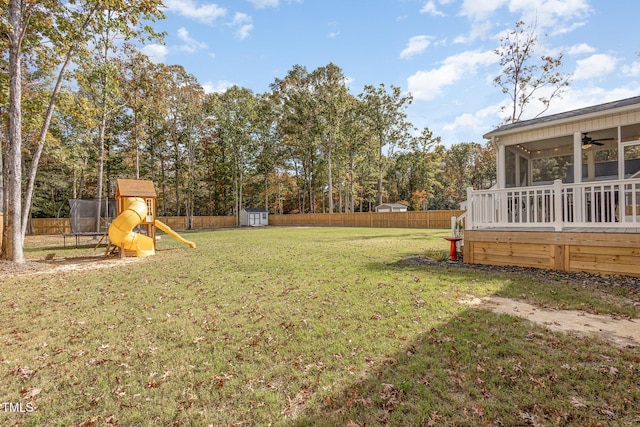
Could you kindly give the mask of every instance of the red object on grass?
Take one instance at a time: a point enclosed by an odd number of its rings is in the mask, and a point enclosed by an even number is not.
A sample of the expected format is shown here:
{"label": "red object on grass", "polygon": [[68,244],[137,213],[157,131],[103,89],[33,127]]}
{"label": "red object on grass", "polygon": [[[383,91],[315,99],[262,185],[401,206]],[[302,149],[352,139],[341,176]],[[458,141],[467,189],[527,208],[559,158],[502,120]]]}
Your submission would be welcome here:
{"label": "red object on grass", "polygon": [[463,240],[461,237],[445,237],[445,241],[446,240],[450,241],[450,257],[449,257],[451,261],[458,261],[457,252],[457,242]]}

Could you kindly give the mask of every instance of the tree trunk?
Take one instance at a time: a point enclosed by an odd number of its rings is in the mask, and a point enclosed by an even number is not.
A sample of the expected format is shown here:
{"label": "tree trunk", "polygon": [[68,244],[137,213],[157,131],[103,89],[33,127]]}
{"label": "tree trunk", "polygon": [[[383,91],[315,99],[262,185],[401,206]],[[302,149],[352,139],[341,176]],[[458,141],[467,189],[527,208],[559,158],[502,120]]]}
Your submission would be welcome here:
{"label": "tree trunk", "polygon": [[21,172],[22,152],[21,112],[22,108],[21,73],[21,58],[20,54],[22,37],[23,19],[22,2],[18,0],[9,0],[9,23],[12,28],[9,33],[9,118],[9,129],[4,174],[5,172],[6,193],[4,209],[5,225],[3,239],[3,245],[2,258],[19,263],[24,262],[23,243],[21,220],[22,200],[22,176]]}
{"label": "tree trunk", "polygon": [[[103,102],[103,108],[101,120],[99,127],[98,144],[98,161],[97,184],[96,195],[97,193],[98,205],[96,210],[95,229],[97,233],[100,229],[100,224],[102,199],[104,166],[104,160],[105,146],[104,142],[106,123],[106,107]],[[106,101],[106,94],[103,94],[103,101]]]}
{"label": "tree trunk", "polygon": [[[77,43],[74,43],[67,52],[64,63],[60,69],[53,91],[51,95],[43,123],[39,133],[38,142],[32,158],[29,174],[22,215],[22,235],[24,239],[26,232],[27,220],[30,214],[32,200],[35,187],[35,182],[40,159],[42,154],[48,131],[53,115],[57,99],[62,86],[67,69],[76,51]],[[89,17],[82,28],[86,28],[90,21]]]}
{"label": "tree trunk", "polygon": [[235,222],[235,226],[238,227],[240,226],[240,220],[239,216],[240,214],[238,208],[239,203],[238,198],[238,174],[237,170],[234,174],[234,206],[233,211],[234,209]]}
{"label": "tree trunk", "polygon": [[[328,185],[329,212],[330,214],[334,214],[333,197],[333,187],[332,170],[332,166],[331,147],[327,151]],[[323,197],[323,203],[324,201],[324,195]]]}
{"label": "tree trunk", "polygon": [[355,210],[354,200],[353,183],[354,154],[353,151],[350,151],[349,168],[349,187],[348,191],[349,197],[350,212],[353,213]]}
{"label": "tree trunk", "polygon": [[264,182],[265,198],[265,210],[269,211],[269,207],[268,188],[268,172],[265,168],[265,178]]}
{"label": "tree trunk", "polygon": [[[2,147],[4,146],[3,141],[8,139],[1,122],[0,123],[0,213],[4,213],[5,200],[5,196],[7,193],[4,189],[4,175],[3,156],[3,152]],[[0,255],[2,252],[2,236],[0,236]],[[3,220],[3,226],[6,218],[3,214],[2,222]],[[2,227],[3,231],[6,227]]]}
{"label": "tree trunk", "polygon": [[338,159],[336,163],[338,187],[338,201],[337,212],[339,213],[343,213],[344,211],[343,196],[342,179],[341,172],[340,157],[338,157]]}
{"label": "tree trunk", "polygon": [[139,145],[138,138],[138,119],[137,110],[134,109],[133,113],[134,117],[134,121],[133,134],[135,150],[135,179],[139,181],[140,171]]}
{"label": "tree trunk", "polygon": [[382,147],[383,149],[382,137],[380,137],[379,150],[379,168],[378,191],[378,203],[380,206],[383,202],[383,160]]}
{"label": "tree trunk", "polygon": [[162,216],[166,216],[166,184],[165,167],[164,160],[161,156],[160,162],[161,168],[161,178],[162,186],[161,184],[162,204]]}
{"label": "tree trunk", "polygon": [[176,207],[176,215],[179,216],[181,215],[180,190],[181,181],[180,178],[180,170],[179,163],[180,159],[179,152],[179,144],[177,141],[177,136],[174,136],[174,149],[175,155],[174,159],[175,177],[175,185]]}

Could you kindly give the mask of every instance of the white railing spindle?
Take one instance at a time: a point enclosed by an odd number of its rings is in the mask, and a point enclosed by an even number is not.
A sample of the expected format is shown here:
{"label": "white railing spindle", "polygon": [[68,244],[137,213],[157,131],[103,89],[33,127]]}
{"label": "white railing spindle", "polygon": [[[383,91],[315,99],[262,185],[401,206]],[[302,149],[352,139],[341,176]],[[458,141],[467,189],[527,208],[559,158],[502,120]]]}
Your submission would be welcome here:
{"label": "white railing spindle", "polygon": [[576,184],[562,184],[558,179],[553,185],[473,191],[469,189],[467,195],[469,215],[466,220],[466,228],[473,229],[515,227],[564,229],[570,227],[600,228],[605,227],[623,228],[640,225],[640,179],[628,179],[626,180],[593,182]]}

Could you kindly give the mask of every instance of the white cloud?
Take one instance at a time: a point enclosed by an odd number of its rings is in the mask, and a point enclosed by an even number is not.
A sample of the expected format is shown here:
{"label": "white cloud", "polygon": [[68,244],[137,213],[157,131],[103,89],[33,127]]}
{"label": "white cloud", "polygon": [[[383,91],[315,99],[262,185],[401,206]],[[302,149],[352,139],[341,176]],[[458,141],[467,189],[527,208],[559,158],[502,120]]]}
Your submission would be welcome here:
{"label": "white cloud", "polygon": [[415,99],[428,100],[432,99],[439,95],[444,87],[451,85],[468,75],[475,73],[478,67],[491,65],[499,61],[499,57],[492,51],[479,52],[477,51],[470,51],[449,57],[443,62],[441,67],[427,71],[419,71],[407,79],[408,85],[408,91],[412,94]]}
{"label": "white cloud", "polygon": [[237,12],[234,16],[233,20],[228,25],[232,27],[236,28],[235,34],[240,40],[247,38],[254,27],[252,23],[252,17],[244,13]]}
{"label": "white cloud", "polygon": [[163,63],[165,60],[167,53],[168,55],[168,50],[166,46],[158,44],[149,44],[140,49],[141,52],[149,57],[150,60],[154,63]]}
{"label": "white cloud", "polygon": [[220,80],[214,83],[210,81],[205,82],[202,86],[206,94],[207,93],[222,93],[237,84],[224,80]]}
{"label": "white cloud", "polygon": [[626,65],[622,67],[622,71],[625,75],[633,77],[637,77],[640,76],[640,62],[634,62],[630,65]]}
{"label": "white cloud", "polygon": [[240,28],[235,32],[236,36],[242,40],[248,37],[251,31],[253,30],[254,26],[251,24],[247,24],[240,26]]}
{"label": "white cloud", "polygon": [[426,13],[430,14],[434,16],[447,16],[442,12],[438,10],[437,11],[437,6],[433,0],[429,0],[423,7],[420,11],[420,13]]}
{"label": "white cloud", "polygon": [[640,89],[636,83],[635,87],[628,87],[606,88],[590,86],[585,88],[574,88],[570,87],[568,91],[563,95],[561,99],[554,99],[551,104],[551,108],[544,115],[559,113],[609,102],[637,96]]}
{"label": "white cloud", "polygon": [[333,39],[337,38],[341,33],[340,29],[338,28],[339,24],[337,21],[332,21],[328,23],[328,27],[332,30],[327,34],[328,38]]}
{"label": "white cloud", "polygon": [[552,29],[552,32],[559,33],[568,32],[584,24],[579,22],[569,25],[569,23],[575,20],[580,20],[587,16],[591,10],[587,0],[509,0],[508,8],[511,12],[521,14],[521,18],[524,22],[531,23],[537,22],[538,29]]}
{"label": "white cloud", "polygon": [[576,55],[589,53],[593,53],[597,50],[585,43],[580,43],[582,44],[572,46],[568,49],[567,53],[570,55]]}
{"label": "white cloud", "polygon": [[470,135],[476,135],[472,139],[477,141],[478,138],[492,128],[499,120],[499,113],[502,106],[500,103],[482,108],[474,113],[465,113],[455,118],[454,122],[444,125],[443,130],[447,132],[451,132],[456,135],[458,140],[463,140]]}
{"label": "white cloud", "polygon": [[206,43],[197,41],[198,40],[193,39],[189,36],[188,32],[184,27],[178,28],[178,38],[186,43],[179,47],[180,50],[189,53],[194,53],[200,50],[205,49],[209,46]]}
{"label": "white cloud", "polygon": [[227,11],[225,8],[221,7],[214,3],[205,4],[201,6],[197,6],[192,0],[165,0],[165,5],[168,11],[177,13],[183,16],[205,23],[213,23],[216,19],[226,15]]}
{"label": "white cloud", "polygon": [[459,41],[467,41],[486,37],[490,29],[494,28],[499,10],[506,7],[511,14],[519,15],[517,19],[523,21],[529,25],[535,24],[538,32],[556,35],[570,32],[586,24],[585,18],[592,12],[587,0],[464,0],[460,10],[460,15],[468,17],[472,22],[471,33],[467,36],[458,38]]}
{"label": "white cloud", "polygon": [[424,52],[431,42],[428,36],[422,35],[411,37],[404,50],[401,52],[400,57],[404,59],[409,58],[420,53]]}
{"label": "white cloud", "polygon": [[480,1],[476,0],[464,0],[462,5],[460,15],[467,16],[474,20],[483,20],[506,4],[509,0],[484,0]]}
{"label": "white cloud", "polygon": [[576,69],[573,75],[573,80],[584,80],[603,76],[610,73],[616,69],[616,65],[618,61],[615,57],[605,54],[595,54],[585,59],[576,61]]}
{"label": "white cloud", "polygon": [[482,124],[482,120],[475,115],[470,113],[465,113],[455,118],[454,122],[446,125],[443,128],[443,130],[448,131],[454,131],[459,130],[462,128],[469,130],[474,130]]}
{"label": "white cloud", "polygon": [[279,0],[247,0],[251,3],[257,8],[260,9],[270,7],[278,7],[279,5]]}
{"label": "white cloud", "polygon": [[478,39],[482,39],[486,38],[489,33],[493,30],[494,26],[492,22],[488,20],[482,21],[475,21],[471,26],[469,34],[459,35],[452,40],[456,44],[468,44]]}
{"label": "white cloud", "polygon": [[347,87],[347,88],[351,89],[356,80],[354,77],[349,76],[345,76],[344,82]]}

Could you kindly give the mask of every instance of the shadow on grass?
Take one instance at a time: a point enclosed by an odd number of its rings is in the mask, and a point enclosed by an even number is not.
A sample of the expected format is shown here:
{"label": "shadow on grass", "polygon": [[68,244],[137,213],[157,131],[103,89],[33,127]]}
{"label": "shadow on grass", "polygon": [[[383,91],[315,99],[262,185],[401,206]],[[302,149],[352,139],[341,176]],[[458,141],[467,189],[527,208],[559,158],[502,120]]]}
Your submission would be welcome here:
{"label": "shadow on grass", "polygon": [[[520,425],[558,425],[573,426],[596,425],[637,425],[640,419],[640,385],[638,372],[640,359],[635,348],[620,349],[598,338],[558,333],[516,317],[496,314],[482,309],[468,307],[444,323],[433,327],[411,342],[400,340],[396,354],[379,355],[378,360],[368,360],[367,371],[349,383],[326,394],[318,390],[318,400],[295,410],[295,401],[282,414],[289,416],[288,426],[343,426]],[[447,273],[459,279],[468,277],[469,271],[453,269]],[[375,269],[389,268],[380,264]],[[433,272],[440,272],[442,268],[436,267]]]}
{"label": "shadow on grass", "polygon": [[24,254],[31,253],[35,253],[47,251],[51,252],[56,251],[64,251],[71,252],[75,250],[88,249],[93,249],[104,252],[106,248],[106,244],[102,243],[96,248],[96,243],[91,243],[87,244],[78,244],[77,248],[74,243],[66,246],[62,245],[35,247],[24,247]]}

